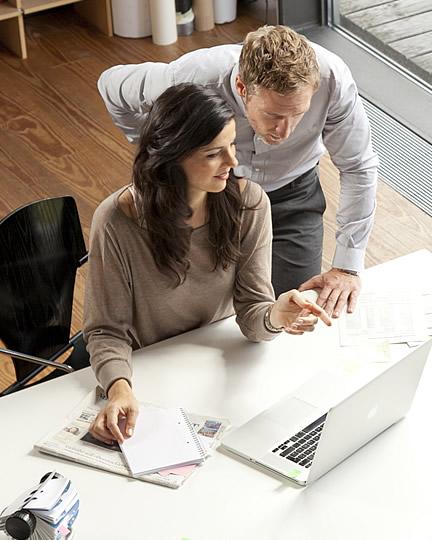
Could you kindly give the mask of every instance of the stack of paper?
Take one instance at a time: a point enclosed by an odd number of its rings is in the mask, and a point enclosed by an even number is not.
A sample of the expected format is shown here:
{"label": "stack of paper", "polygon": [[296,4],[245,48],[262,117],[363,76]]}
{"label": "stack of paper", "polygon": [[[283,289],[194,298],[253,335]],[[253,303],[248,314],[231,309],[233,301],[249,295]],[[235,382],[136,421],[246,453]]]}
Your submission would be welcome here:
{"label": "stack of paper", "polygon": [[20,516],[29,516],[30,529],[31,533],[30,540],[61,540],[71,537],[72,527],[77,516],[79,508],[78,494],[68,479],[57,473],[51,472],[37,485],[32,487],[15,500],[11,505],[4,509],[0,516],[4,528],[12,538],[29,537],[24,535],[20,537]]}
{"label": "stack of paper", "polygon": [[428,291],[420,291],[395,290],[391,291],[381,291],[374,293],[363,293],[359,298],[354,314],[344,314],[340,319],[339,325],[340,341],[341,346],[355,345],[365,340],[380,340],[389,343],[405,343],[409,345],[416,346],[424,341],[432,332],[432,294]]}
{"label": "stack of paper", "polygon": [[[39,451],[118,474],[133,477],[139,480],[158,484],[173,488],[178,488],[202,465],[196,464],[169,467],[161,469],[154,473],[135,475],[131,472],[122,451],[117,444],[109,445],[93,438],[89,431],[90,426],[101,409],[106,406],[106,396],[101,388],[97,387],[85,397],[82,401],[59,426],[36,444],[35,448]],[[206,457],[210,454],[218,443],[223,431],[229,424],[227,420],[187,412],[187,417],[200,444],[205,451]],[[150,408],[151,404],[146,404],[145,408]]]}

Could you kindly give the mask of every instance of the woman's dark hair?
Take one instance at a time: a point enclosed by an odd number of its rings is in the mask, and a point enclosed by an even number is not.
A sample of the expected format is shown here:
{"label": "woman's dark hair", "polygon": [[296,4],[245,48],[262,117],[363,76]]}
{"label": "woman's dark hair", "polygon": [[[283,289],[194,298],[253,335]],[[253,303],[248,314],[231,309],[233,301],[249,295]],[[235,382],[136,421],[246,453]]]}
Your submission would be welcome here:
{"label": "woman's dark hair", "polygon": [[[192,229],[185,221],[193,215],[187,200],[187,178],[179,162],[200,148],[209,144],[235,116],[232,109],[216,92],[191,83],[183,83],[166,90],[155,102],[148,115],[142,133],[133,168],[133,179],[138,213],[148,232],[151,251],[159,270],[177,277],[177,285],[184,281],[189,265],[188,259]],[[218,193],[207,193],[207,213],[209,224],[209,240],[214,249],[214,269],[221,267],[225,269],[238,258],[242,202],[238,183],[232,173],[225,189]]]}

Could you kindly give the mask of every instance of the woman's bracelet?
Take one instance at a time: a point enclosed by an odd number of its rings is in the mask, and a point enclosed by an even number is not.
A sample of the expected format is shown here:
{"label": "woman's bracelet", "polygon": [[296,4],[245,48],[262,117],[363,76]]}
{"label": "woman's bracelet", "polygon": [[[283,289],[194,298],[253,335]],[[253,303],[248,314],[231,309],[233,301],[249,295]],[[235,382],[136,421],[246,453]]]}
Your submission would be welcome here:
{"label": "woman's bracelet", "polygon": [[267,331],[271,332],[272,333],[280,333],[283,331],[283,327],[278,328],[274,326],[271,322],[270,317],[271,311],[273,307],[274,303],[267,308],[267,309],[264,316],[264,325]]}

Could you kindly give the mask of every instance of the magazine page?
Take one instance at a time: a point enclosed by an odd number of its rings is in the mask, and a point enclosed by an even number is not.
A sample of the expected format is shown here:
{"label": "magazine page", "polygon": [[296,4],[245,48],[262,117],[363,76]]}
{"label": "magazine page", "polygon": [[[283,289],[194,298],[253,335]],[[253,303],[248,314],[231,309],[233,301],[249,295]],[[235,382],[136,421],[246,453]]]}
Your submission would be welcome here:
{"label": "magazine page", "polygon": [[[108,445],[94,438],[89,432],[90,425],[106,402],[106,397],[102,388],[98,387],[87,395],[65,420],[63,426],[54,431],[35,444],[35,448],[39,451],[118,474],[174,488],[180,487],[184,482],[200,465],[192,465],[170,469],[150,474],[135,476],[131,474],[118,444]],[[226,420],[187,413],[188,417],[198,435],[201,443],[209,455],[218,443],[223,431],[229,425]]]}

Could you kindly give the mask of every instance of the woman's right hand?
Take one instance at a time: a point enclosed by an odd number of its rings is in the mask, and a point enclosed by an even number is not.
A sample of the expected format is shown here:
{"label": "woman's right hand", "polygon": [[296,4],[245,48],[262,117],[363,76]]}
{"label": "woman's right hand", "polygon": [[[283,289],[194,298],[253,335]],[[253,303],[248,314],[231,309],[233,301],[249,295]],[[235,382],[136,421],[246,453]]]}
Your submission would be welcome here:
{"label": "woman's right hand", "polygon": [[[124,439],[132,436],[138,414],[138,402],[135,397],[128,382],[124,379],[119,379],[113,383],[108,392],[108,403],[104,409],[100,411],[96,418],[90,427],[90,432],[95,438],[111,445],[115,441],[122,443]],[[122,431],[118,423],[122,419],[126,419],[122,423]]]}

